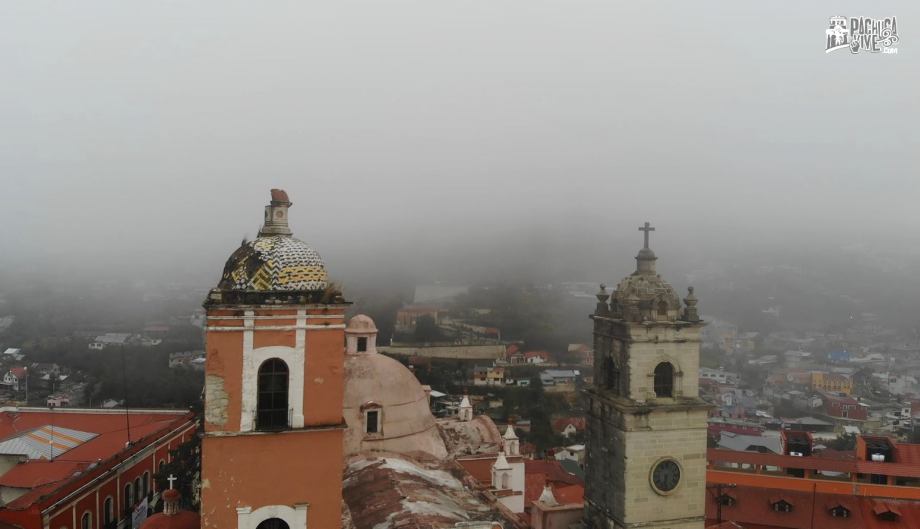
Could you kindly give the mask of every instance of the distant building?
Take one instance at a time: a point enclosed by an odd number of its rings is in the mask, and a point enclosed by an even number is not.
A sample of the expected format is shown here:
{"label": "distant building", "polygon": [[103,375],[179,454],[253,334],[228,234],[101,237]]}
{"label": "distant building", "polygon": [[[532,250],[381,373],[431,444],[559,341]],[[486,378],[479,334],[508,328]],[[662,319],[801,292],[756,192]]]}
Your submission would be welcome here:
{"label": "distant building", "polygon": [[842,419],[848,421],[864,421],[868,419],[868,413],[869,407],[852,397],[844,395],[838,395],[825,392],[820,392],[822,403],[822,407],[824,414],[835,419]]}
{"label": "distant building", "polygon": [[554,432],[561,435],[566,438],[569,438],[577,434],[585,431],[586,423],[586,419],[583,417],[565,417],[554,420],[552,424]]}
{"label": "distant building", "polygon": [[475,366],[473,374],[473,384],[477,386],[501,386],[505,384],[505,368],[502,366]]}
{"label": "distant building", "polygon": [[853,380],[852,375],[845,373],[818,371],[811,372],[811,389],[814,391],[819,391],[835,393],[851,394],[853,390]]}
{"label": "distant building", "polygon": [[709,368],[701,367],[699,371],[699,376],[701,380],[711,380],[724,385],[737,385],[740,380],[740,375],[736,373],[725,371],[722,369],[717,369],[719,370]]}
{"label": "distant building", "polygon": [[54,394],[48,396],[46,400],[46,406],[55,408],[70,407],[70,400],[68,396],[59,394]]}
{"label": "distant building", "polygon": [[778,361],[778,357],[775,355],[764,355],[758,358],[749,360],[748,363],[749,365],[760,366],[764,366],[776,364]]}
{"label": "distant building", "polygon": [[755,435],[737,434],[730,431],[722,431],[718,443],[719,448],[736,451],[750,451],[755,452],[781,454],[782,450],[781,442],[779,437],[773,436]]}
{"label": "distant building", "polygon": [[120,347],[127,344],[131,335],[130,333],[104,333],[106,334],[99,335],[95,337],[94,341],[89,344],[89,349],[101,350],[107,347]]}
{"label": "distant building", "polygon": [[569,344],[567,350],[569,354],[574,356],[579,365],[588,366],[593,365],[593,349],[587,344]]}
{"label": "distant building", "polygon": [[2,384],[8,386],[15,391],[25,390],[28,382],[28,369],[25,367],[13,367],[5,373],[2,380]]}
{"label": "distant building", "polygon": [[552,385],[571,384],[575,382],[580,375],[580,370],[571,370],[549,369],[541,372],[540,376],[543,383]]}
{"label": "distant building", "polygon": [[447,311],[439,307],[431,305],[411,305],[397,310],[396,321],[396,329],[400,331],[410,331],[416,328],[418,319],[425,316],[430,317],[436,325],[441,323],[441,318]]}
{"label": "distant building", "polygon": [[524,362],[528,364],[532,364],[537,365],[549,362],[550,358],[550,354],[546,351],[528,351],[523,353],[524,357]]}
{"label": "distant building", "polygon": [[580,466],[584,466],[585,452],[585,444],[575,444],[556,451],[554,457],[557,461],[568,460],[575,461]]}
{"label": "distant building", "polygon": [[16,361],[20,361],[26,356],[22,353],[20,348],[9,348],[4,351],[3,356],[5,358],[11,358]]}

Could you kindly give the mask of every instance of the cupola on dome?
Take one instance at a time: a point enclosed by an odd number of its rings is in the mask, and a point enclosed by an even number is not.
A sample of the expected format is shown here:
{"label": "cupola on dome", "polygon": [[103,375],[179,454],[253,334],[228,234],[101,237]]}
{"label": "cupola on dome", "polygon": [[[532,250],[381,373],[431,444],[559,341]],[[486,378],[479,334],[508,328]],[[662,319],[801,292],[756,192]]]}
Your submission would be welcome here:
{"label": "cupola on dome", "polygon": [[[605,285],[601,285],[601,290],[597,295],[599,306],[606,315],[607,311],[613,317],[635,322],[654,321],[665,321],[674,322],[681,320],[694,322],[699,320],[696,298],[691,287],[690,292],[685,302],[687,307],[682,309],[680,298],[674,288],[657,273],[656,268],[657,257],[649,246],[649,233],[656,230],[647,222],[639,230],[644,232],[644,245],[636,257],[637,266],[635,272],[620,281],[612,295],[607,292]],[[609,306],[605,305],[610,298]]]}
{"label": "cupola on dome", "polygon": [[327,271],[321,257],[311,246],[293,236],[288,224],[288,209],[292,204],[283,190],[272,188],[270,204],[265,208],[265,222],[256,239],[244,243],[228,258],[217,290],[228,291],[323,291],[328,285]]}

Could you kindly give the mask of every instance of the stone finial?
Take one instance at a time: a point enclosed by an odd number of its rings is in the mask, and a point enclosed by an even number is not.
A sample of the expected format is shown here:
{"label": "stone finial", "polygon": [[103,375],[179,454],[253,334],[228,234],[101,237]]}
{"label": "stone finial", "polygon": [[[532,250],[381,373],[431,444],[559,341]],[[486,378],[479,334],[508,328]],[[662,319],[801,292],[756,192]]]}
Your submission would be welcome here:
{"label": "stone finial", "polygon": [[558,506],[559,504],[554,495],[550,484],[547,482],[544,486],[544,488],[540,496],[537,501],[547,506]]}
{"label": "stone finial", "polygon": [[606,284],[602,283],[600,285],[600,289],[596,295],[598,301],[595,314],[600,315],[609,313],[609,307],[607,302],[610,296],[606,289]]}
{"label": "stone finial", "polygon": [[699,310],[697,307],[698,299],[694,293],[694,287],[690,286],[688,289],[688,295],[684,299],[685,307],[683,316],[685,321],[692,322],[700,322]]}

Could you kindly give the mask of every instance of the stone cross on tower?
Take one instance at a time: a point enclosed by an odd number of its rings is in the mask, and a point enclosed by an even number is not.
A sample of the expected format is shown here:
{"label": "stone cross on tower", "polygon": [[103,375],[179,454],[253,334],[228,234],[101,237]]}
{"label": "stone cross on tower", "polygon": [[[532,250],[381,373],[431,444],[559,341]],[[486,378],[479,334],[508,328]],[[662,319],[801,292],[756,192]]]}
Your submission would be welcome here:
{"label": "stone cross on tower", "polygon": [[178,478],[171,474],[171,475],[168,476],[167,480],[169,483],[169,487],[170,489],[174,489],[174,483]]}
{"label": "stone cross on tower", "polygon": [[649,232],[655,231],[655,227],[651,227],[649,222],[645,222],[643,227],[638,227],[639,231],[644,231],[644,248],[649,249]]}

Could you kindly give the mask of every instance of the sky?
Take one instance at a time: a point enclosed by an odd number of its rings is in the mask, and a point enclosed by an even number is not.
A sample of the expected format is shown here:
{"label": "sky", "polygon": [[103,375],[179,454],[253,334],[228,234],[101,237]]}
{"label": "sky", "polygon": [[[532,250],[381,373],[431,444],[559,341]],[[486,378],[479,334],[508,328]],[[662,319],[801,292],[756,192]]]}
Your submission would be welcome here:
{"label": "sky", "polygon": [[[494,270],[582,280],[627,274],[642,238],[636,227],[649,220],[658,228],[651,239],[660,256],[727,256],[768,249],[858,245],[916,254],[920,238],[920,131],[920,5],[916,2],[666,1],[262,2],[59,2],[22,0],[0,3],[0,265],[8,282],[16,271],[89,278],[122,273],[154,278],[214,278],[244,236],[255,236],[270,187],[286,188],[294,204],[290,217],[295,235],[313,244],[326,259],[333,277],[375,277],[385,271],[456,281]],[[899,54],[893,55],[823,51],[829,16],[898,16]]]}

